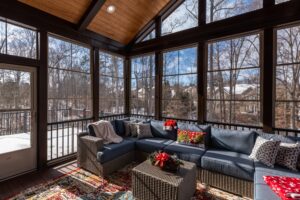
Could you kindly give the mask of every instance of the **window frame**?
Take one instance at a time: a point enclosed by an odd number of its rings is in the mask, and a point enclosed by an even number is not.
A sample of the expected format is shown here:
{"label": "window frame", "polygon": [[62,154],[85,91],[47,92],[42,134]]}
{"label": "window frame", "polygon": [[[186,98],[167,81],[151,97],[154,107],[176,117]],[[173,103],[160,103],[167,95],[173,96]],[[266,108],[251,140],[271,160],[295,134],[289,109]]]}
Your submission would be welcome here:
{"label": "window frame", "polygon": [[[246,126],[250,127],[263,128],[262,116],[263,118],[263,84],[264,62],[264,50],[263,48],[264,34],[263,30],[248,31],[250,32],[236,34],[223,37],[216,38],[211,40],[207,40],[205,43],[205,52],[206,56],[205,67],[205,77],[204,94],[205,98],[204,109],[205,114],[204,119],[206,123],[217,124],[221,124],[226,125],[243,127]],[[233,71],[231,68],[218,70],[211,70],[213,71],[208,70],[209,64],[208,59],[209,61],[209,44],[227,41],[227,40],[231,40],[238,39],[242,37],[252,36],[254,35],[258,35],[259,45],[259,65],[254,67],[244,67],[237,70],[258,69],[260,75],[259,80],[259,96],[258,94],[259,99],[249,100],[244,100],[238,99],[236,100],[232,99],[232,95],[234,96],[234,94],[230,95],[230,99],[208,99],[208,88],[207,90],[208,82],[208,73]],[[258,118],[260,123],[255,125],[251,124],[236,123],[217,121],[212,121],[208,120],[208,107],[207,109],[208,102],[223,102],[225,103],[234,101],[239,103],[240,102],[257,102],[259,106],[259,110],[260,112]],[[234,112],[229,108],[230,113]],[[231,121],[231,119],[228,120]]]}
{"label": "window frame", "polygon": [[[199,103],[198,99],[199,93],[198,94],[199,88],[198,82],[199,84],[199,66],[200,64],[198,58],[199,48],[198,43],[190,43],[192,44],[183,45],[172,48],[165,49],[162,51],[161,52],[162,56],[162,60],[161,79],[161,97],[160,101],[161,107],[161,111],[160,115],[161,115],[163,119],[172,119],[179,120],[194,121],[198,121],[199,119],[198,113],[200,104]],[[186,75],[196,75],[196,88],[197,98],[196,96],[197,102],[197,106],[196,117],[195,119],[191,119],[185,118],[184,119],[177,117],[170,117],[166,116],[163,114],[164,110],[163,101],[167,101],[167,100],[171,101],[173,100],[163,98],[163,94],[164,88],[163,90],[164,77],[184,76]],[[196,48],[196,59],[195,57],[196,63],[196,72],[192,73],[184,73],[168,75],[164,75],[164,54],[166,53],[178,51],[187,49],[191,49],[192,48]],[[179,101],[179,99],[177,99],[173,101]]]}
{"label": "window frame", "polygon": [[[128,76],[130,88],[129,91],[127,91],[129,94],[129,111],[131,115],[140,116],[145,116],[154,117],[155,115],[155,109],[156,103],[160,103],[158,102],[156,102],[156,98],[155,98],[157,90],[156,87],[156,71],[155,73],[157,66],[155,60],[156,60],[156,56],[155,52],[148,52],[148,53],[136,55],[135,56],[131,56],[129,60],[130,72],[129,74],[128,72]],[[133,81],[132,74],[132,61],[135,59],[145,57],[149,57],[153,56],[154,62],[154,74],[151,78],[151,75],[146,77],[141,77],[148,79],[153,78],[154,82],[154,106],[153,115],[141,114],[136,114],[132,113],[132,100],[135,99],[140,99],[138,98],[132,98],[132,79]],[[137,81],[137,79],[135,78],[133,79]]]}
{"label": "window frame", "polygon": [[[273,114],[272,118],[274,119],[273,122],[274,129],[277,130],[282,131],[280,130],[286,131],[290,131],[295,132],[293,131],[298,131],[300,127],[298,129],[296,128],[283,127],[277,126],[276,121],[276,115],[277,117],[276,110],[276,104],[279,103],[279,104],[292,103],[300,104],[300,99],[295,101],[286,99],[286,100],[279,99],[278,101],[277,96],[277,69],[280,67],[286,67],[293,68],[293,66],[299,64],[300,66],[300,61],[298,62],[279,63],[278,60],[278,31],[291,28],[298,27],[299,27],[300,30],[300,22],[299,21],[277,26],[273,28],[274,44],[274,48],[273,53],[274,51],[274,56],[273,61],[274,59],[273,72],[273,84],[274,98],[272,99],[273,107]],[[275,3],[276,6],[282,4],[290,2],[290,0],[288,0],[288,1],[276,4]],[[299,42],[300,40],[300,31],[299,33]]]}
{"label": "window frame", "polygon": [[[13,56],[26,59],[33,60],[40,60],[40,33],[37,28],[12,20],[0,16],[0,22],[5,23],[5,53],[0,53],[0,55],[4,55]],[[19,28],[26,29],[35,32],[35,45],[36,47],[35,58],[33,58],[21,56],[16,55],[8,54],[8,47],[7,43],[8,37],[7,32],[8,30],[7,25],[9,24],[15,26]]]}
{"label": "window frame", "polygon": [[[90,79],[90,92],[91,96],[89,100],[91,101],[91,116],[85,118],[71,119],[72,120],[82,120],[91,119],[93,116],[93,110],[94,106],[93,101],[94,97],[93,88],[94,88],[93,81],[93,73],[94,69],[93,66],[94,66],[92,58],[93,58],[93,51],[92,47],[84,43],[78,42],[78,41],[67,38],[66,37],[51,33],[47,32],[47,41],[48,39],[47,48],[47,76],[47,115],[49,114],[48,112],[49,100],[57,99],[59,100],[61,99],[66,100],[66,98],[49,98],[49,69],[58,70],[66,72],[70,72],[72,73],[89,75]],[[87,72],[80,71],[76,70],[64,69],[49,67],[49,49],[50,51],[49,44],[49,38],[51,37],[54,39],[69,43],[70,43],[71,47],[71,52],[70,56],[71,60],[71,68],[72,66],[72,46],[75,45],[80,46],[89,50],[89,60],[90,60],[89,64],[90,68],[89,69],[89,73]],[[55,123],[69,121],[71,120],[55,121],[49,121],[49,118],[47,121],[48,125],[50,123]],[[81,98],[67,98],[70,99],[83,99]]]}

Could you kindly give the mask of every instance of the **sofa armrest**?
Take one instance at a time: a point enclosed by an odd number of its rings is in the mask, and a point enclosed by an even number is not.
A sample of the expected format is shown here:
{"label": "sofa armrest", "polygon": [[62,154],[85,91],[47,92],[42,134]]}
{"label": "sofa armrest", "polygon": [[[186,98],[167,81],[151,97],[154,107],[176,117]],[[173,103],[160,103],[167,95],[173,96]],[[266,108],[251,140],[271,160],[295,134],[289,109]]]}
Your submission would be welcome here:
{"label": "sofa armrest", "polygon": [[80,137],[86,136],[90,134],[87,132],[80,132],[82,133],[78,133],[77,137],[79,138]]}
{"label": "sofa armrest", "polygon": [[78,145],[80,149],[80,150],[87,149],[91,152],[95,154],[96,155],[98,151],[102,149],[103,147],[103,140],[102,138],[98,138],[93,136],[85,135],[86,136],[79,137],[78,140],[80,144]]}
{"label": "sofa armrest", "polygon": [[85,160],[95,160],[96,162],[97,156],[97,152],[103,148],[103,139],[92,136],[86,135],[84,136],[78,137],[78,141],[77,158],[78,163],[79,167],[84,163],[87,161]]}

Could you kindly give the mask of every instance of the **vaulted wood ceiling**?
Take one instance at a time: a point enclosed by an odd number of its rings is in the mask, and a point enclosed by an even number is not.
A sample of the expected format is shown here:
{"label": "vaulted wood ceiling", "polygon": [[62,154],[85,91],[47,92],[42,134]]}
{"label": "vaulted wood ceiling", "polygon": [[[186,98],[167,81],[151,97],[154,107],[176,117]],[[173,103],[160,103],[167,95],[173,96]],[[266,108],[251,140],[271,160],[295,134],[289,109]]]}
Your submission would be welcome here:
{"label": "vaulted wood ceiling", "polygon": [[[123,44],[128,44],[145,25],[158,14],[161,9],[165,7],[170,0],[106,0],[104,4],[87,25],[87,29],[117,41]],[[93,4],[97,1],[102,1],[100,0],[18,0],[21,2],[63,19],[80,26],[82,21]],[[116,6],[116,11],[111,14],[107,12],[107,6],[112,5]]]}

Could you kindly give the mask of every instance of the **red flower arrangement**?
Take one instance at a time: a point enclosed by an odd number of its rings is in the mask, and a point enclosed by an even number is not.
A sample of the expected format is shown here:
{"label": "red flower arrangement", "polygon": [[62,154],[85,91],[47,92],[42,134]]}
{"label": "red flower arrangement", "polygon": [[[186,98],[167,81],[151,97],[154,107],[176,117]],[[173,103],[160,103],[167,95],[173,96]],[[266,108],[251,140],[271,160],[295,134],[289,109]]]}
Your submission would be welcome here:
{"label": "red flower arrangement", "polygon": [[149,159],[153,166],[154,165],[159,167],[163,170],[175,172],[179,169],[179,166],[183,164],[177,157],[176,155],[171,155],[167,153],[159,151],[160,152],[155,152],[151,154],[150,153]]}
{"label": "red flower arrangement", "polygon": [[164,124],[164,130],[170,130],[177,129],[177,124],[176,120],[166,120]]}

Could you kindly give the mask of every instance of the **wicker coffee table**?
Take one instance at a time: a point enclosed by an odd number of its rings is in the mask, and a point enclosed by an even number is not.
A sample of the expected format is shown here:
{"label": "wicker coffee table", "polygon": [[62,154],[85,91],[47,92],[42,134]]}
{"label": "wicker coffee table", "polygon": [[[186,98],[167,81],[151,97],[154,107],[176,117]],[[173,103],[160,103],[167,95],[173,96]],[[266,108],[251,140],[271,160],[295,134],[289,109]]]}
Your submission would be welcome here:
{"label": "wicker coffee table", "polygon": [[187,200],[191,198],[194,194],[196,189],[196,165],[190,162],[182,161],[184,164],[182,165],[177,173],[173,173],[164,171],[159,168],[159,167],[151,165],[150,161],[147,160],[142,163],[134,168],[133,167],[132,174],[132,186],[133,196],[138,199],[143,200],[151,200],[155,199],[168,200]]}

